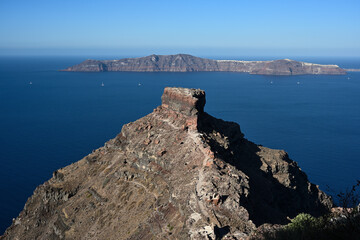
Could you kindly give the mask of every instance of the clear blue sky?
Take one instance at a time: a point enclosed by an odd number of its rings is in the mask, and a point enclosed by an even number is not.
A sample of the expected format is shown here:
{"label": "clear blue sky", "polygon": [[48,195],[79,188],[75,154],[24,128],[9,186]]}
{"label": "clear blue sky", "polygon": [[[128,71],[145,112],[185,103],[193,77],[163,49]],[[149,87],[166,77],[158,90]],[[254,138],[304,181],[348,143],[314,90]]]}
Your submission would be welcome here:
{"label": "clear blue sky", "polygon": [[301,55],[360,56],[360,0],[295,0],[279,1],[263,0],[227,0],[219,1],[205,0],[180,1],[172,0],[157,1],[133,0],[122,1],[108,0],[0,0],[0,54],[22,53],[56,54],[110,53],[139,54],[137,55],[156,53],[163,54],[185,52],[201,55],[230,55],[274,55],[278,54]]}

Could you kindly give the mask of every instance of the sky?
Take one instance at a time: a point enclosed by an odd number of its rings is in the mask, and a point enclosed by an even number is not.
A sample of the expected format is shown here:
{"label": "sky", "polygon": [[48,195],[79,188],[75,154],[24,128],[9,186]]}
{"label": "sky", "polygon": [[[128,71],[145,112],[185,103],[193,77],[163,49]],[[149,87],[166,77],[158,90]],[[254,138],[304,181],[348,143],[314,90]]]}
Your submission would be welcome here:
{"label": "sky", "polygon": [[257,0],[224,0],[220,1],[204,0],[154,0],[150,1],[140,0],[125,1],[106,0],[100,1],[82,0],[0,0],[0,54],[49,54],[70,55],[93,54],[131,54],[135,55],[187,53],[201,55],[298,55],[321,56],[360,56],[360,0],[355,0],[289,0],[285,1]]}

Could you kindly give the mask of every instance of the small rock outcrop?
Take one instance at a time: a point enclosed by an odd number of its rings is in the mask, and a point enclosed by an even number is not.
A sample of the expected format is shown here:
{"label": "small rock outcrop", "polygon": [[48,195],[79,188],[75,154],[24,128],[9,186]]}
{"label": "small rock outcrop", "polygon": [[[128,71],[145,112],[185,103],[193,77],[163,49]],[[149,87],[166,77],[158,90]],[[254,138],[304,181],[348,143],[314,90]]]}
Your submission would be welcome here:
{"label": "small rock outcrop", "polygon": [[204,112],[204,108],[206,100],[205,97],[205,91],[197,89],[196,90],[192,89],[178,88],[165,88],[164,93],[162,97],[162,107],[181,113],[187,116],[195,116],[200,114]]}
{"label": "small rock outcrop", "polygon": [[269,61],[248,61],[226,60],[216,60],[201,58],[186,54],[177,54],[175,55],[154,55],[138,58],[127,58],[116,60],[88,60],[63,70],[61,71],[92,72],[119,71],[144,72],[197,72],[201,71],[232,72],[240,72],[253,74],[272,75],[291,75],[314,74],[322,74],[339,75],[346,74],[345,70],[336,65],[325,65],[301,62],[288,59]]}
{"label": "small rock outcrop", "polygon": [[245,239],[259,226],[266,223],[283,224],[301,212],[309,213],[316,216],[328,212],[332,205],[331,199],[308,180],[306,174],[301,171],[296,162],[292,161],[284,151],[271,149],[257,145],[244,138],[238,124],[217,119],[204,112],[205,92],[197,89],[165,88],[161,105],[148,115],[136,121],[124,125],[121,132],[113,139],[81,160],[54,172],[53,178],[36,188],[33,195],[29,198],[23,210],[0,239]]}

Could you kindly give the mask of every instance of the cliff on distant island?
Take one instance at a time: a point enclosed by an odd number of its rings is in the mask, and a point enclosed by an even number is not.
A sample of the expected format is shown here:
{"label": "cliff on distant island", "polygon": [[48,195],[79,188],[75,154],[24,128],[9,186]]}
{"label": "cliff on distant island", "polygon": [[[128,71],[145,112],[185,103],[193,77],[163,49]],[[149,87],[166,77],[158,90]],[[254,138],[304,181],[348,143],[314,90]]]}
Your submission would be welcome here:
{"label": "cliff on distant island", "polygon": [[216,60],[201,58],[185,54],[178,54],[176,55],[153,55],[137,58],[127,58],[116,60],[88,60],[63,70],[61,71],[92,72],[119,71],[144,72],[197,72],[201,71],[226,72],[240,72],[253,74],[272,75],[290,75],[313,74],[328,74],[337,75],[346,74],[345,70],[336,65],[325,65],[301,62],[287,59],[270,61],[248,61],[226,60]]}
{"label": "cliff on distant island", "polygon": [[165,88],[162,98],[162,105],[146,116],[136,121],[124,125],[120,133],[113,139],[81,160],[54,172],[50,180],[37,187],[20,214],[0,239],[155,239],[243,239],[252,234],[257,227],[265,223],[280,224],[302,212],[317,216],[328,212],[332,205],[332,200],[315,185],[309,182],[305,173],[301,171],[296,162],[290,160],[287,153],[281,150],[273,150],[253,143],[245,138],[238,124],[217,119],[204,112],[205,92],[199,89]]}
{"label": "cliff on distant island", "polygon": [[350,72],[360,72],[360,69],[344,69],[345,71]]}

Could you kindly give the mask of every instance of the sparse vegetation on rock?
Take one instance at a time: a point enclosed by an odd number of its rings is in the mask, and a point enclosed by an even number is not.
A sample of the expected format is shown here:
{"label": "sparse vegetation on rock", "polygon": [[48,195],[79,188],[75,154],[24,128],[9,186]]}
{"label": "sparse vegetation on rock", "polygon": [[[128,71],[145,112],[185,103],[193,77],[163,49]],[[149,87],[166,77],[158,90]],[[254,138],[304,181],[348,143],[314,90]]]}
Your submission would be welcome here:
{"label": "sparse vegetation on rock", "polygon": [[360,181],[357,181],[357,183],[347,190],[338,194],[337,195],[340,206],[332,209],[332,212],[319,217],[314,217],[309,214],[301,213],[291,220],[289,224],[282,226],[269,226],[266,228],[259,228],[253,235],[251,239],[272,240],[285,240],[289,239],[296,240],[306,240],[310,239],[323,240],[356,240],[360,239],[360,202],[359,191]]}

